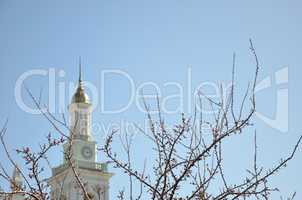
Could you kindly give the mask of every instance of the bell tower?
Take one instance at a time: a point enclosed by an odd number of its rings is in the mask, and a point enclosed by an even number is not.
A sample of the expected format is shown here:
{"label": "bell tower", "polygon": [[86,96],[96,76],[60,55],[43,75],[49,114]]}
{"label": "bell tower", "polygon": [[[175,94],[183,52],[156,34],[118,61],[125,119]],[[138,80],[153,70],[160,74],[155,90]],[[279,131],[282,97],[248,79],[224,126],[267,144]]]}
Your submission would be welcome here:
{"label": "bell tower", "polygon": [[[97,146],[96,148],[96,143],[93,139],[91,133],[92,106],[89,99],[88,95],[85,93],[82,79],[81,64],[81,60],[79,63],[79,74],[78,85],[75,93],[72,98],[71,102],[68,108],[69,112],[69,120],[70,136],[73,137],[73,142],[72,149],[73,159],[86,162],[97,162],[96,152]],[[64,146],[64,154],[69,150],[69,145],[67,142]],[[66,162],[65,158],[63,162]]]}
{"label": "bell tower", "polygon": [[84,82],[82,81],[81,60],[79,62],[79,76],[77,88],[68,107],[69,113],[69,120],[70,136],[72,138],[72,145],[67,141],[63,146],[63,163],[59,166],[52,169],[52,177],[48,180],[51,187],[51,199],[56,200],[82,200],[83,198],[80,187],[77,182],[69,162],[64,155],[71,153],[74,165],[82,181],[85,185],[92,200],[109,200],[109,180],[113,174],[109,173],[107,170],[107,164],[97,162],[97,143],[93,138],[91,133],[92,117],[92,105],[87,94],[85,93],[84,86]]}
{"label": "bell tower", "polygon": [[79,73],[78,86],[75,93],[72,98],[71,104],[69,105],[70,127],[71,129],[74,133],[75,138],[79,139],[81,138],[85,140],[89,140],[91,136],[90,134],[91,128],[91,113],[92,109],[91,108],[92,106],[89,99],[88,95],[85,93],[82,78],[81,66],[81,62],[80,61],[79,68]]}

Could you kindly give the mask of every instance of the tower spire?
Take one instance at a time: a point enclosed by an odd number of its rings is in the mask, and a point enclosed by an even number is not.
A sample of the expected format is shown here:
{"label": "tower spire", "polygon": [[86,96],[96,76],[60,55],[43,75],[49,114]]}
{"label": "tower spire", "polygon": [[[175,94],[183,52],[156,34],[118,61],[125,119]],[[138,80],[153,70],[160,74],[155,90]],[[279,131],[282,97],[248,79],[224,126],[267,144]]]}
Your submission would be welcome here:
{"label": "tower spire", "polygon": [[12,181],[11,187],[12,191],[16,191],[19,190],[22,185],[22,178],[19,166],[17,165],[16,165],[13,172],[12,179],[13,183]]}
{"label": "tower spire", "polygon": [[79,83],[83,82],[82,81],[82,70],[81,67],[82,69],[81,62],[81,56],[79,56]]}
{"label": "tower spire", "polygon": [[89,103],[89,99],[88,94],[87,96],[84,90],[84,87],[82,79],[82,71],[81,56],[79,56],[79,65],[78,63],[79,69],[79,73],[78,84],[75,94],[74,94],[72,99],[72,103]]}

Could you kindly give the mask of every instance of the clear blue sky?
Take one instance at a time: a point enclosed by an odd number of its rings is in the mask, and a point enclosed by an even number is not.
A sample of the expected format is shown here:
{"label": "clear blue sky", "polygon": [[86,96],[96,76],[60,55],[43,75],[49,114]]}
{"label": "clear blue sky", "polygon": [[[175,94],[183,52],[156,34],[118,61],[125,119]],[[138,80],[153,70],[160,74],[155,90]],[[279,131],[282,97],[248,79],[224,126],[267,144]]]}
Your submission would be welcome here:
{"label": "clear blue sky", "polygon": [[[162,0],[123,0],[101,1],[55,0],[47,1],[29,0],[25,1],[9,0],[0,0],[0,56],[1,124],[8,116],[9,120],[7,139],[11,148],[26,145],[35,146],[49,130],[49,124],[40,116],[32,115],[22,111],[15,101],[14,90],[16,81],[21,74],[29,70],[55,68],[57,73],[61,70],[65,70],[65,76],[57,78],[56,87],[61,83],[68,83],[77,79],[77,56],[82,56],[85,79],[101,88],[101,71],[105,69],[118,69],[127,72],[134,80],[136,86],[147,81],[152,81],[158,84],[162,90],[164,96],[172,92],[163,84],[169,81],[176,81],[185,87],[184,102],[188,106],[187,76],[188,66],[192,66],[192,81],[193,87],[204,81],[217,82],[230,82],[233,51],[237,53],[237,88],[242,91],[252,77],[253,67],[253,60],[249,53],[249,37],[253,39],[261,64],[260,80],[285,67],[289,70],[288,83],[279,87],[289,89],[289,124],[288,131],[282,132],[271,127],[258,118],[255,118],[261,156],[261,164],[268,166],[277,162],[280,157],[287,155],[301,132],[301,78],[302,26],[301,1],[295,0],[290,1],[270,0],[240,1]],[[230,178],[235,180],[239,178],[238,174],[244,174],[252,148],[252,135],[246,134],[235,139],[233,143],[226,145],[229,164],[227,168]],[[302,198],[302,181],[301,183],[302,151],[300,147],[295,158],[279,176],[273,179],[273,184],[280,187],[282,194],[287,195],[294,191],[298,191],[297,200]],[[129,89],[127,80],[120,77],[111,77],[106,84],[105,96],[106,108],[115,108],[126,103],[129,96]],[[145,115],[132,103],[130,108],[120,114],[103,114],[99,104],[93,115],[94,122],[107,124],[123,120],[143,122]],[[274,85],[258,94],[258,111],[268,116],[275,116],[276,110],[278,86]],[[43,101],[47,100],[47,77],[34,77],[26,82],[37,96],[43,87]],[[123,188],[122,180],[127,180],[114,170],[116,174],[112,180],[111,196],[113,197],[119,189]],[[55,165],[60,162],[54,153],[49,156]],[[139,138],[136,140],[138,149],[143,147],[143,142]],[[139,158],[147,156],[136,150],[134,155]],[[176,115],[169,115],[165,118],[175,119]],[[234,166],[240,168],[236,172],[232,170]],[[96,133],[97,139],[101,142],[101,137]],[[177,101],[169,105],[177,106]],[[183,112],[191,112],[185,107]],[[0,151],[2,161],[3,151]]]}

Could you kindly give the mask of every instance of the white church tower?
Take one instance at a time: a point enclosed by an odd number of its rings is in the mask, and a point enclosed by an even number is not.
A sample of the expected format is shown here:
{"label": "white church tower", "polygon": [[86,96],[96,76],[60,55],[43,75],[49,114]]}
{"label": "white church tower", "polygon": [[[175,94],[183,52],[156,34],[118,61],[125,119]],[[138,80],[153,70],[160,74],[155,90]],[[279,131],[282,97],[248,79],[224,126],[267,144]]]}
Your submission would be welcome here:
{"label": "white church tower", "polygon": [[61,165],[52,169],[52,176],[49,180],[49,184],[51,187],[51,200],[83,200],[82,192],[68,163],[64,156],[67,151],[71,149],[72,156],[78,173],[82,181],[85,185],[92,200],[109,200],[109,180],[113,174],[107,171],[107,164],[97,162],[97,148],[96,143],[91,134],[91,122],[92,106],[86,93],[85,93],[81,76],[81,62],[79,68],[80,68],[78,86],[69,106],[69,117],[70,129],[73,133],[74,137],[72,148],[69,148],[69,143],[65,143],[63,149],[64,149],[63,162]]}

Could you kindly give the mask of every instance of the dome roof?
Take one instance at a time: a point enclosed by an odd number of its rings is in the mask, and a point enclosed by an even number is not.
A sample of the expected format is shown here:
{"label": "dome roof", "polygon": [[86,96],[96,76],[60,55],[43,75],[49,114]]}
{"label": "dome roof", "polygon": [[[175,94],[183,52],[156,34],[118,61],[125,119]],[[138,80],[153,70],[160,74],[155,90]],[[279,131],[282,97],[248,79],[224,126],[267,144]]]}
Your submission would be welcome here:
{"label": "dome roof", "polygon": [[81,82],[80,83],[75,93],[72,98],[72,102],[70,103],[90,103],[90,101],[88,95],[86,94],[82,85]]}

